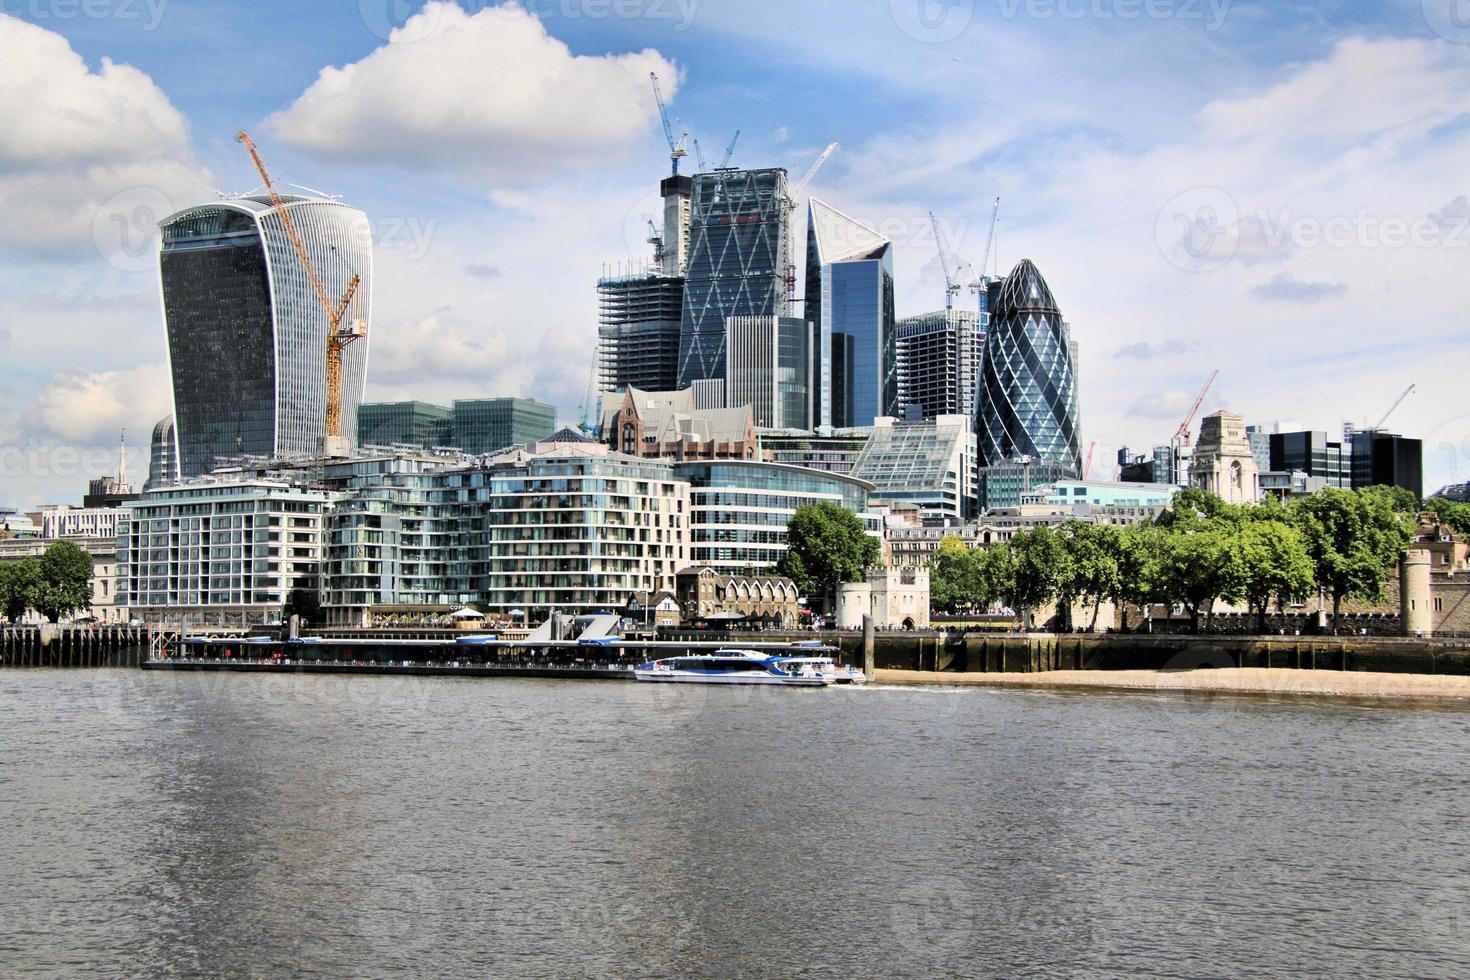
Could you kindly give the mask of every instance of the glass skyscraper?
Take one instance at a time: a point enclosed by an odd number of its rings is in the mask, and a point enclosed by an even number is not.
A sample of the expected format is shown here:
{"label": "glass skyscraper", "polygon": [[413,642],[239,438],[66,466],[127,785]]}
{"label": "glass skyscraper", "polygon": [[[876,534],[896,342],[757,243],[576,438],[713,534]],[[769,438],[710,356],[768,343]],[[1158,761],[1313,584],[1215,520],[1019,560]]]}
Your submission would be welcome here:
{"label": "glass skyscraper", "polygon": [[805,317],[815,326],[823,354],[822,360],[830,370],[830,397],[818,410],[819,423],[840,427],[871,425],[874,418],[895,416],[898,411],[898,368],[895,321],[892,243],[884,236],[815,198],[809,200]]}
{"label": "glass skyscraper", "polygon": [[[1026,478],[1019,487],[1011,477],[1017,472],[1046,478],[1081,477],[1080,425],[1073,346],[1069,330],[1047,284],[1030,259],[1020,261],[1003,283],[992,314],[983,364],[977,423],[978,448],[981,460],[980,487],[981,504],[986,508],[1017,505]],[[994,468],[995,481],[988,479],[987,468]]]}
{"label": "glass skyscraper", "polygon": [[726,317],[735,316],[779,316],[788,314],[794,272],[791,265],[786,170],[779,168],[744,170],[730,168],[696,175],[693,180],[689,244],[680,333],[678,387],[689,387],[694,381],[725,378]]}
{"label": "glass skyscraper", "polygon": [[[183,478],[208,472],[223,458],[244,455],[280,458],[319,454],[325,430],[327,318],[268,196],[246,196],[186,209],[162,221],[160,267],[173,396],[178,469]],[[343,320],[370,320],[373,257],[368,219],[362,211],[329,199],[288,196],[284,202],[331,296],[342,296],[353,274],[363,280]],[[369,340],[347,345],[343,355],[343,433],[356,433],[356,414],[364,390]]]}
{"label": "glass skyscraper", "polygon": [[821,369],[818,346],[813,343],[813,329],[806,320],[794,317],[737,317],[727,318],[727,372],[724,399],[729,406],[751,405],[755,425],[763,429],[812,429],[813,383],[820,383]]}
{"label": "glass skyscraper", "polygon": [[896,326],[900,409],[906,412],[909,406],[920,406],[924,420],[944,415],[964,415],[974,420],[977,389],[989,315],[972,310],[949,309],[903,318]]}

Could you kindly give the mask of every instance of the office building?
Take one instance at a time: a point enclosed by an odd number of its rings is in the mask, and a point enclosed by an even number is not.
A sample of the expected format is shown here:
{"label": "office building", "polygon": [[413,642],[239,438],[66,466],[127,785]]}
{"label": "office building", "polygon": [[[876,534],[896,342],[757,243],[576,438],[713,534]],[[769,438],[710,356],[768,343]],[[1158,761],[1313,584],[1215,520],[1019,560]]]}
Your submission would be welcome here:
{"label": "office building", "polygon": [[1026,487],[1081,476],[1080,425],[1073,346],[1069,329],[1048,286],[1035,265],[1028,259],[1018,263],[1003,283],[991,318],[984,356],[976,422],[981,470],[980,481],[981,507],[1014,506]]}
{"label": "office building", "polygon": [[899,409],[907,414],[911,406],[919,406],[921,418],[930,419],[943,415],[964,415],[973,417],[976,409],[976,391],[984,349],[988,315],[974,310],[950,309],[899,319],[896,328],[897,377]]}
{"label": "office building", "polygon": [[1200,434],[1191,459],[1190,478],[1192,485],[1231,504],[1253,504],[1261,499],[1260,472],[1241,416],[1221,410],[1206,416],[1201,423]]}
{"label": "office building", "polygon": [[1244,430],[1259,472],[1265,472],[1270,470],[1270,434],[1265,427],[1257,425],[1248,425]]}
{"label": "office building", "polygon": [[655,391],[672,390],[678,386],[679,353],[683,307],[684,280],[681,276],[646,271],[630,275],[601,278],[597,284],[599,308],[599,383],[602,391],[614,391],[629,387]]}
{"label": "office building", "polygon": [[119,517],[123,507],[86,507],[76,508],[63,505],[43,506],[39,513],[41,520],[41,537],[49,539],[87,538],[112,538],[116,536]]}
{"label": "office building", "polygon": [[712,459],[758,459],[759,453],[751,405],[743,405],[732,408],[697,408],[692,390],[651,392],[629,388],[603,394],[600,431],[602,441],[616,451],[638,457],[677,460]]}
{"label": "office building", "polygon": [[813,431],[793,430],[760,430],[757,434],[760,447],[759,458],[774,462],[814,469],[841,475],[849,475],[871,436],[872,426],[858,428],[836,429],[825,427]]}
{"label": "office building", "polygon": [[[160,270],[172,387],[179,474],[185,478],[208,472],[224,459],[242,456],[274,458],[311,456],[322,452],[326,420],[326,356],[328,320],[269,197],[254,194],[182,210],[161,222]],[[354,274],[362,279],[343,321],[370,321],[372,286],[372,235],[364,212],[326,198],[287,196],[284,203],[331,297],[342,296]],[[369,338],[348,345],[343,352],[342,425],[345,438],[354,436],[366,377]]]}
{"label": "office building", "polygon": [[890,504],[905,503],[919,507],[924,517],[967,520],[975,514],[976,486],[976,438],[968,415],[955,415],[919,422],[900,422],[889,417],[874,420],[871,437],[853,466],[852,477],[873,484],[872,500]]}
{"label": "office building", "polygon": [[170,415],[159,421],[153,428],[150,447],[149,476],[143,487],[145,491],[177,482],[180,478],[175,438],[174,417]]}
{"label": "office building", "polygon": [[881,535],[881,517],[868,511],[873,485],[860,479],[768,462],[726,460],[674,464],[674,477],[689,484],[690,562],[730,574],[755,573],[775,566],[786,551],[786,526],[800,505],[830,502],[860,515],[870,534]]}
{"label": "office building", "polygon": [[450,444],[467,454],[482,454],[494,452],[513,446],[526,446],[545,439],[556,431],[556,407],[532,399],[502,397],[496,398],[457,400],[451,405]]}
{"label": "office building", "polygon": [[1325,431],[1300,431],[1296,432],[1270,434],[1270,470],[1274,472],[1287,472],[1298,471],[1310,477],[1321,477],[1327,487],[1350,489],[1352,484],[1351,445],[1344,451],[1343,443],[1329,439]]}
{"label": "office building", "polygon": [[813,326],[802,318],[770,316],[733,316],[726,320],[726,373],[724,399],[727,405],[750,405],[757,428],[808,429],[813,425],[812,412],[822,396],[817,393],[823,381],[819,346],[815,341]]}
{"label": "office building", "polygon": [[821,360],[830,370],[830,397],[819,406],[817,424],[840,428],[871,425],[877,417],[896,417],[899,413],[898,357],[894,305],[893,246],[887,238],[814,197],[809,200],[805,318],[814,325],[822,352]]}
{"label": "office building", "polygon": [[678,385],[681,389],[699,380],[725,378],[726,318],[733,316],[780,316],[789,314],[794,274],[789,238],[787,174],[781,167],[755,170],[722,169],[693,176],[689,221],[690,233],[682,309]]}
{"label": "office building", "polygon": [[1422,455],[1422,441],[1382,430],[1354,430],[1351,434],[1351,483],[1354,488],[1373,486],[1391,486],[1410,490],[1418,500],[1423,498]]}
{"label": "office building", "polygon": [[364,403],[359,407],[357,441],[359,446],[407,446],[423,448],[449,446],[452,438],[452,410],[446,407],[420,401],[404,401],[387,403]]}
{"label": "office building", "polygon": [[324,517],[333,497],[325,491],[301,489],[283,482],[241,477],[228,480],[206,480],[155,490],[128,505],[118,527],[117,550],[119,602],[137,619],[188,625],[246,625],[278,620],[293,589],[315,594],[318,590]]}

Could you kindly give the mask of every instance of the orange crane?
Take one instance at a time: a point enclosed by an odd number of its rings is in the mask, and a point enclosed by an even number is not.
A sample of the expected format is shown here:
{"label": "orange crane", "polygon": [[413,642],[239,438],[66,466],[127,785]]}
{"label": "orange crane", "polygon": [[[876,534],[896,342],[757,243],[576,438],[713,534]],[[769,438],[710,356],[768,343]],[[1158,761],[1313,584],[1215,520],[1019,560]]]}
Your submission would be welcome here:
{"label": "orange crane", "polygon": [[333,301],[297,229],[285,202],[277,191],[264,162],[248,133],[242,129],[235,138],[245,146],[262,180],[267,192],[328,320],[326,362],[324,455],[337,455],[342,445],[343,350],[353,342],[366,336],[367,329],[366,320],[354,319],[344,326],[343,320],[361,284],[360,276],[354,274],[340,300]]}
{"label": "orange crane", "polygon": [[1093,440],[1089,448],[1083,468],[1081,476],[1081,480],[1087,480],[1091,470],[1095,451],[1098,445],[1097,440]]}
{"label": "orange crane", "polygon": [[1217,377],[1219,371],[1215,369],[1209,377],[1192,406],[1189,412],[1176,431],[1174,439],[1187,446],[1190,442],[1190,427],[1194,418]]}

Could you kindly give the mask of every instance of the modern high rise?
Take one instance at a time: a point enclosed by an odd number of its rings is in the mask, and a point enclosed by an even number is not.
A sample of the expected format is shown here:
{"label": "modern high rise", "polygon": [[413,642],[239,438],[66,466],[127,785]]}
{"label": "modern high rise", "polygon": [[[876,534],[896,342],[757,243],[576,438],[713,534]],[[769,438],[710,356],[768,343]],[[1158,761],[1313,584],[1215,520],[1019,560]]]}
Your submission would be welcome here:
{"label": "modern high rise", "polygon": [[423,448],[450,446],[452,411],[446,407],[420,401],[403,401],[387,403],[364,403],[359,407],[357,435],[358,446],[413,446]]}
{"label": "modern high rise", "polygon": [[152,432],[150,451],[149,476],[142,489],[146,491],[175,482],[179,479],[179,473],[174,419],[171,415],[157,422]]}
{"label": "modern high rise", "polygon": [[1353,430],[1351,437],[1351,485],[1355,488],[1374,486],[1393,486],[1409,490],[1418,498],[1423,498],[1422,465],[1422,440],[1404,437],[1384,430]]}
{"label": "modern high rise", "polygon": [[897,416],[899,407],[898,365],[894,305],[893,248],[888,238],[813,197],[809,202],[805,318],[815,326],[831,376],[831,402],[820,407],[818,424],[846,427],[871,425],[875,418]]}
{"label": "modern high rise", "polygon": [[853,466],[852,477],[874,485],[872,497],[875,501],[916,505],[925,516],[961,521],[975,516],[976,441],[969,414],[941,416],[928,421],[902,422],[887,417],[874,420],[871,437]]}
{"label": "modern high rise", "polygon": [[1001,288],[992,314],[982,370],[977,419],[981,507],[1018,506],[1020,492],[1034,479],[1049,482],[1062,478],[1079,478],[1082,463],[1076,372],[1070,331],[1049,288],[1036,266],[1026,258],[1011,271]]}
{"label": "modern high rise", "polygon": [[943,415],[963,415],[974,418],[977,387],[984,350],[988,316],[976,310],[949,309],[904,318],[897,321],[896,338],[899,407],[905,412],[912,405],[921,406],[922,418],[931,419]]}
{"label": "modern high rise", "polygon": [[812,325],[802,318],[770,316],[735,316],[727,319],[727,342],[725,400],[730,407],[750,404],[757,428],[806,429],[811,428],[813,407],[820,395],[814,391],[822,382],[820,351],[814,340]]}
{"label": "modern high rise", "polygon": [[[281,218],[268,197],[257,195],[224,200],[183,210],[161,221],[160,269],[173,394],[179,473],[185,478],[210,471],[222,458],[244,455],[280,458],[309,456],[321,452],[326,420],[326,356],[328,319],[288,237]],[[326,198],[287,196],[284,203],[331,297],[342,296],[354,274],[362,280],[344,320],[370,320],[373,259],[368,219],[362,211]],[[369,340],[347,345],[343,355],[343,433],[352,437],[365,383]]]}
{"label": "modern high rise", "polygon": [[605,278],[598,280],[599,322],[599,379],[601,391],[614,391],[626,388],[661,391],[676,389],[678,378],[684,280],[681,276],[651,272]]}
{"label": "modern high rise", "polygon": [[688,255],[682,312],[677,388],[689,387],[694,381],[725,378],[726,319],[731,316],[778,316],[788,314],[794,276],[789,238],[787,175],[783,168],[747,170],[725,168],[693,177]]}
{"label": "modern high rise", "polygon": [[556,431],[556,410],[554,406],[526,398],[488,398],[453,401],[451,424],[451,441],[454,447],[471,454],[486,454],[517,445],[526,446],[544,440]]}
{"label": "modern high rise", "polygon": [[1285,433],[1271,433],[1269,439],[1270,472],[1297,472],[1324,479],[1326,486],[1344,489],[1352,488],[1352,457],[1350,444],[1346,449],[1341,442],[1330,439],[1326,431],[1300,431]]}

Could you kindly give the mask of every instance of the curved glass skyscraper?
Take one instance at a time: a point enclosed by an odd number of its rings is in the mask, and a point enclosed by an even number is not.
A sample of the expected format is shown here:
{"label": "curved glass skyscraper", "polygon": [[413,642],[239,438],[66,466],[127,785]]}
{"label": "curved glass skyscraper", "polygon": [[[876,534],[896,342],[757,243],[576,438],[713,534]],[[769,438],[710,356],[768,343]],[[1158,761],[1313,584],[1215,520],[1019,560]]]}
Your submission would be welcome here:
{"label": "curved glass skyscraper", "polygon": [[1020,261],[1004,282],[992,313],[984,360],[976,424],[981,465],[981,502],[984,507],[1013,506],[1025,488],[1056,479],[1081,475],[1080,425],[1074,357],[1070,333],[1051,292],[1036,266],[1029,259]]}
{"label": "curved glass skyscraper", "polygon": [[[310,456],[321,451],[325,425],[325,368],[328,321],[269,197],[249,196],[189,208],[161,221],[160,271],[173,391],[177,465],[183,478],[210,471],[220,458],[247,454],[271,457]],[[341,296],[354,273],[363,280],[343,321],[370,320],[373,242],[365,213],[330,199],[289,196],[285,204],[330,295]],[[343,355],[343,432],[353,436],[365,382],[369,340],[347,345]]]}

